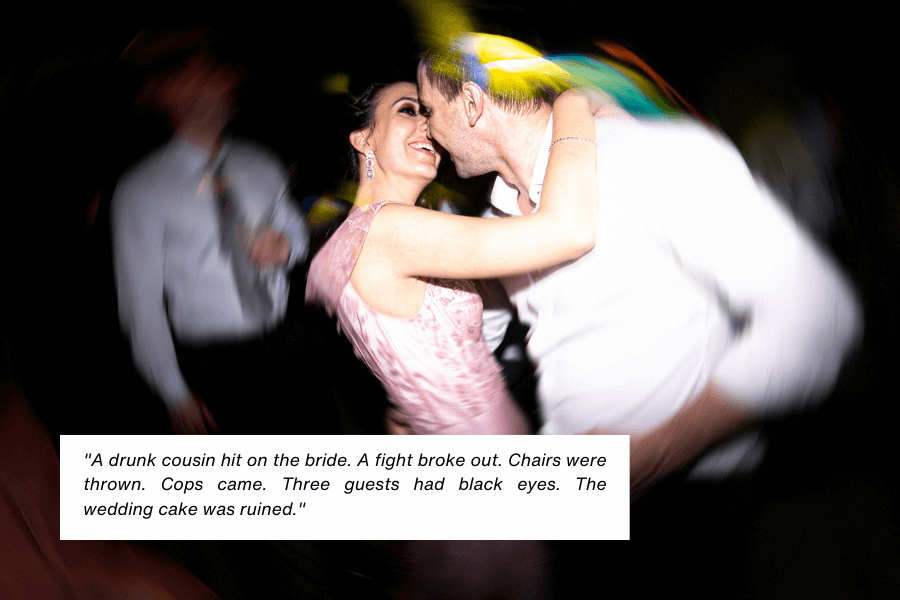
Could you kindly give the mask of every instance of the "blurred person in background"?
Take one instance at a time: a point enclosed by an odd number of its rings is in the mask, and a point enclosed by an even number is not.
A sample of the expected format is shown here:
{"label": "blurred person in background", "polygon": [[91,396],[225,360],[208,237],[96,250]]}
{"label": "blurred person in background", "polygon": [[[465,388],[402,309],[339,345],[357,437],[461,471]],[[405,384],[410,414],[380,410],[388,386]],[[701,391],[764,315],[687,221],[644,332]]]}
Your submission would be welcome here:
{"label": "blurred person in background", "polygon": [[[164,115],[173,129],[172,138],[129,170],[118,183],[111,203],[115,274],[120,319],[139,371],[167,406],[173,431],[186,434],[298,434],[326,432],[327,403],[310,401],[316,381],[303,378],[309,367],[296,364],[306,338],[297,340],[286,324],[291,268],[305,262],[309,241],[308,226],[291,198],[286,170],[271,151],[228,133],[245,73],[230,60],[228,41],[204,29],[185,32],[142,32],[127,50],[125,59],[154,69],[141,88],[138,103]],[[234,599],[262,596],[286,597],[290,590],[308,598],[327,598],[327,569],[321,545],[315,542],[175,542],[150,543],[189,567],[220,596]]]}
{"label": "blurred person in background", "polygon": [[270,152],[255,144],[230,137],[227,132],[243,77],[242,70],[225,64],[215,57],[215,46],[203,36],[168,34],[155,37],[147,33],[137,38],[127,52],[130,60],[152,64],[156,71],[141,88],[139,103],[163,113],[171,125],[174,137],[127,172],[117,185],[112,204],[115,273],[120,319],[139,371],[167,406],[173,429],[179,433],[204,433],[221,428],[222,433],[274,433],[278,422],[294,428],[283,433],[303,433],[305,420],[272,415],[296,405],[297,393],[278,332],[287,307],[290,267],[305,258],[308,241],[307,227],[288,194],[284,168]]}

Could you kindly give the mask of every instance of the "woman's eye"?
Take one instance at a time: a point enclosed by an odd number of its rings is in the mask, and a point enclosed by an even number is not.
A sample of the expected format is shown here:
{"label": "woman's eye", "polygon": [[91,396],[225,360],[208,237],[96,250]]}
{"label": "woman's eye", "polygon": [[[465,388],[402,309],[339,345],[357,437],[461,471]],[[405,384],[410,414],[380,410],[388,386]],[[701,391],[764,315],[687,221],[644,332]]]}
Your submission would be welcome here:
{"label": "woman's eye", "polygon": [[414,117],[417,116],[417,112],[415,107],[414,107],[410,105],[409,106],[405,106],[400,109],[399,112],[407,114]]}

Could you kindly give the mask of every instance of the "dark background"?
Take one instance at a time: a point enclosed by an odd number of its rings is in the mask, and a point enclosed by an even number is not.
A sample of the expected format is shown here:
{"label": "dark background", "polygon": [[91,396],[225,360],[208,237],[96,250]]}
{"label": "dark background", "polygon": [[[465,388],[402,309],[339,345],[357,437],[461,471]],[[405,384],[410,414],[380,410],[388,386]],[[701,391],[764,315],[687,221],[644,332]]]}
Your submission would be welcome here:
{"label": "dark background", "polygon": [[[701,544],[696,561],[685,560],[664,571],[677,587],[715,581],[725,597],[888,597],[900,571],[894,420],[898,291],[896,273],[900,211],[898,201],[894,32],[884,18],[851,4],[826,15],[823,9],[787,14],[781,6],[741,5],[704,11],[640,6],[629,10],[565,0],[542,6],[476,3],[467,5],[479,30],[511,36],[550,52],[596,53],[594,39],[614,40],[638,54],[700,111],[733,137],[770,106],[796,107],[798,93],[823,101],[837,125],[839,150],[833,178],[843,203],[834,234],[825,240],[858,286],[866,313],[866,337],[831,399],[815,414],[771,424],[772,449],[760,474],[750,481],[691,496],[664,490],[634,506],[636,536],[656,527],[660,561]],[[135,432],[154,431],[166,419],[163,411],[133,374],[127,347],[118,332],[109,246],[108,202],[118,176],[168,134],[159,119],[133,111],[133,102],[141,74],[123,67],[118,58],[143,27],[179,26],[189,23],[107,15],[7,20],[1,27],[3,52],[0,73],[0,128],[6,189],[2,196],[2,319],[4,374],[14,376],[52,433],[111,433],[124,422]],[[249,71],[233,130],[270,146],[296,171],[294,193],[298,200],[328,191],[341,178],[348,98],[324,93],[319,83],[329,74],[346,73],[355,94],[372,82],[414,78],[415,57],[425,48],[408,4],[398,2],[325,2],[258,14],[242,13],[213,24],[229,50]],[[488,179],[455,183],[451,172],[444,177],[471,197],[483,197]],[[635,592],[648,587],[658,568],[633,564]],[[597,549],[592,545],[570,572],[590,578]],[[695,498],[712,513],[692,508]],[[664,521],[695,520],[675,527]]]}

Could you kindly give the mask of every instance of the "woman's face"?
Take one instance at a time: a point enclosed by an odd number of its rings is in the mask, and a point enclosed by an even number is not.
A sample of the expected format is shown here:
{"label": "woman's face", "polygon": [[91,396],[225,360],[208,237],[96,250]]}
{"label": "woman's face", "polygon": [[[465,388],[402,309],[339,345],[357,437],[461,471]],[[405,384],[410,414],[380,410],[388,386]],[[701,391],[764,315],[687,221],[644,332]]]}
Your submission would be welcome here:
{"label": "woman's face", "polygon": [[368,138],[368,142],[375,155],[376,177],[380,175],[390,177],[410,177],[430,181],[435,178],[440,160],[440,154],[433,141],[427,137],[427,120],[420,112],[416,85],[408,82],[400,82],[385,88],[379,95],[374,127]]}

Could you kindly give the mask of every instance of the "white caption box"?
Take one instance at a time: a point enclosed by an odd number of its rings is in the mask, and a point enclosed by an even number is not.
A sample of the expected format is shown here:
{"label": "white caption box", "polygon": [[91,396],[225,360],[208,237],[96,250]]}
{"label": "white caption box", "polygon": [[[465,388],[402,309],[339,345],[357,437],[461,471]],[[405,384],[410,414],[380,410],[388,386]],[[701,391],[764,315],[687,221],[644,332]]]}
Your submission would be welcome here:
{"label": "white caption box", "polygon": [[188,540],[307,539],[311,540],[468,539],[501,540],[630,539],[629,436],[61,436],[61,440],[60,527],[62,540]]}

